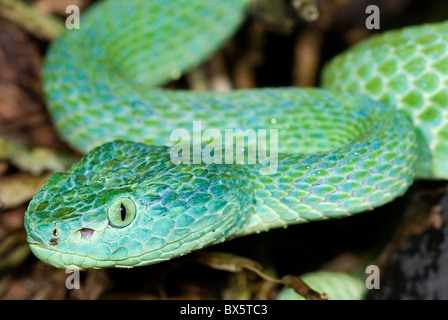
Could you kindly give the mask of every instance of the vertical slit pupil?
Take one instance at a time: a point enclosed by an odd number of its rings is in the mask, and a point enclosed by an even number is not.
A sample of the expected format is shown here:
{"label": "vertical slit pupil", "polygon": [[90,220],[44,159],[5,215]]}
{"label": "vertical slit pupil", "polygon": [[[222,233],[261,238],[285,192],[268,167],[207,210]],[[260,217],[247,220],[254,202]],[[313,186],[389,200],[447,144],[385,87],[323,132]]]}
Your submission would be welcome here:
{"label": "vertical slit pupil", "polygon": [[126,209],[125,207],[121,202],[120,206],[120,210],[121,220],[124,221],[126,217]]}

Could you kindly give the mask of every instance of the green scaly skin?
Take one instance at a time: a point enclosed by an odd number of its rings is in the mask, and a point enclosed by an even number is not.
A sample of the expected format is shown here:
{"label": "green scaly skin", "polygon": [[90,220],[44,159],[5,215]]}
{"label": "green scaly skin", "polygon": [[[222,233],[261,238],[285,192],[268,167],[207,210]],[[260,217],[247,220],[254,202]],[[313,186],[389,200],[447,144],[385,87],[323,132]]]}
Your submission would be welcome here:
{"label": "green scaly skin", "polygon": [[[417,157],[429,154],[417,149],[417,140],[434,119],[419,115],[417,136],[409,118],[410,112],[401,113],[393,106],[336,90],[284,88],[233,91],[228,93],[203,93],[161,90],[153,87],[196,65],[226,40],[242,21],[247,1],[238,0],[220,1],[193,0],[159,1],[116,1],[110,0],[93,7],[83,17],[80,30],[69,31],[53,44],[48,54],[43,75],[50,113],[62,136],[74,147],[88,154],[67,172],[55,174],[32,200],[26,213],[25,224],[31,249],[42,261],[60,268],[73,264],[82,268],[127,267],[146,265],[173,258],[227,239],[288,225],[330,218],[349,216],[382,205],[403,194],[414,179]],[[277,173],[270,175],[259,174],[264,165],[172,164],[169,153],[170,133],[177,128],[191,130],[193,120],[202,122],[202,129],[278,129],[279,160]],[[350,65],[337,58],[327,67],[326,84],[350,82],[346,75],[353,75],[356,83],[368,83],[372,72],[388,68],[372,65],[368,52],[387,39],[396,37],[385,34],[353,49],[358,59],[349,56]],[[440,61],[448,58],[447,31],[447,23],[414,29],[406,40],[409,44],[429,27],[445,51],[435,60],[425,59],[431,74],[437,71],[438,82],[446,85],[448,72]],[[394,55],[382,55],[375,64],[385,64],[388,58],[398,62],[381,76],[384,83],[390,83],[396,74],[408,76],[407,84],[417,82]],[[435,42],[419,40],[419,50],[407,49],[406,60],[411,53],[417,60]],[[417,164],[417,168],[425,168],[422,174],[435,173],[447,178],[447,167]],[[438,85],[439,92],[430,91],[438,103],[446,101],[443,89]],[[393,91],[384,86],[380,92],[394,102]],[[338,79],[335,72],[345,65],[344,77]],[[432,142],[436,151],[445,142]],[[422,109],[434,107],[430,98]],[[412,87],[406,87],[405,91],[412,95]],[[428,77],[425,70],[419,76]]]}
{"label": "green scaly skin", "polygon": [[323,86],[338,91],[364,95],[387,103],[394,106],[413,120],[417,135],[418,145],[418,158],[416,171],[418,177],[434,179],[448,179],[448,22],[443,22],[410,27],[374,36],[335,58],[323,71]]}

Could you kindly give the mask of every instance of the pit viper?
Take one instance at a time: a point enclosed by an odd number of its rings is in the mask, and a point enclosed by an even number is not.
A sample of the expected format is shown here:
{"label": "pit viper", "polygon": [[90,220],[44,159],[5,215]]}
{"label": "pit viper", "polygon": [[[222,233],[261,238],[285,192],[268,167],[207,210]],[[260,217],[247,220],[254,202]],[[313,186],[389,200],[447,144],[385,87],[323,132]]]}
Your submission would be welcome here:
{"label": "pit viper", "polygon": [[[195,250],[236,237],[310,221],[345,217],[380,206],[402,195],[416,178],[447,179],[448,173],[448,22],[442,22],[413,26],[376,35],[352,47],[329,62],[322,72],[322,86],[318,88],[262,88],[224,92],[199,92],[163,89],[161,85],[202,63],[207,57],[227,41],[244,20],[248,0],[107,0],[94,5],[82,15],[79,30],[68,30],[49,47],[43,71],[44,87],[50,115],[61,136],[74,148],[86,155],[68,171],[54,174],[30,203],[25,215],[25,226],[31,251],[45,263],[61,268],[72,264],[82,268],[129,267],[148,265],[183,255]],[[171,150],[175,143],[169,138],[174,129],[191,130],[193,121],[200,122],[202,132],[211,127],[224,135],[225,129],[266,130],[266,139],[273,141],[272,130],[278,133],[278,154],[274,171],[264,175],[267,164],[262,161],[239,163],[173,163]]]}

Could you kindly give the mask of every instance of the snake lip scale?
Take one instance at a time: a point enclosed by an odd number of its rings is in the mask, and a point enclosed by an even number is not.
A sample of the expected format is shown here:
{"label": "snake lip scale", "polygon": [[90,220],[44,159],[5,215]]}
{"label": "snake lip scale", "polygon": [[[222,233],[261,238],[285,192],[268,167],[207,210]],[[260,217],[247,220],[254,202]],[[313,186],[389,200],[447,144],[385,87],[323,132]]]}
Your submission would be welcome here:
{"label": "snake lip scale", "polygon": [[[80,30],[70,30],[52,43],[47,53],[43,70],[44,88],[50,114],[57,129],[67,143],[86,155],[67,171],[54,174],[33,198],[25,214],[25,227],[32,252],[45,263],[61,268],[73,265],[83,268],[128,267],[147,265],[167,260],[222,241],[275,228],[325,219],[346,217],[378,207],[402,195],[416,178],[448,179],[448,94],[448,22],[413,26],[373,36],[334,58],[324,67],[322,88],[263,88],[225,92],[198,92],[165,90],[159,87],[173,75],[184,72],[200,63],[230,37],[243,21],[248,0],[209,1],[205,0],[132,0],[128,1],[108,0],[94,5],[82,16]],[[189,128],[194,121],[201,121],[203,129],[213,128],[223,132],[226,128],[278,129],[278,168],[272,175],[262,175],[262,164],[231,165],[211,164],[173,164],[170,157],[170,133],[177,128]]]}

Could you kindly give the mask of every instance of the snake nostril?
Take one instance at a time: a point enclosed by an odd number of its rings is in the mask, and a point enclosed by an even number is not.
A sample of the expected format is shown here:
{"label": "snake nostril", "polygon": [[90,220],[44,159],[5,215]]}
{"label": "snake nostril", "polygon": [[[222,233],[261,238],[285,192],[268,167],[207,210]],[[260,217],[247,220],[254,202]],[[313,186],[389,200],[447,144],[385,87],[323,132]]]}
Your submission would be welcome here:
{"label": "snake nostril", "polygon": [[81,237],[84,239],[90,239],[92,236],[94,232],[94,230],[89,228],[82,228],[81,230],[80,228]]}
{"label": "snake nostril", "polygon": [[55,229],[53,229],[52,234],[53,234],[53,238],[49,241],[49,243],[51,246],[59,244],[58,243],[59,239],[58,235],[58,231],[55,227]]}

